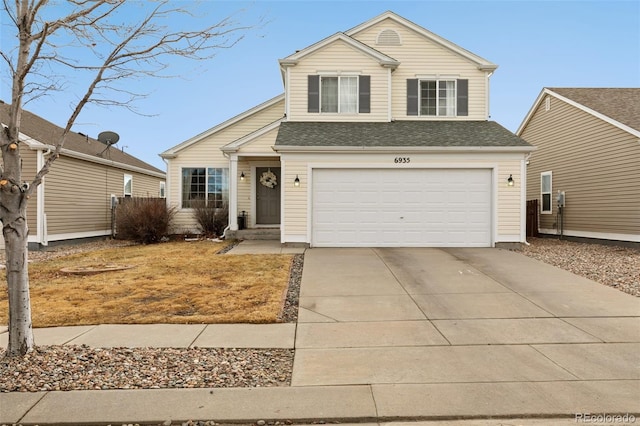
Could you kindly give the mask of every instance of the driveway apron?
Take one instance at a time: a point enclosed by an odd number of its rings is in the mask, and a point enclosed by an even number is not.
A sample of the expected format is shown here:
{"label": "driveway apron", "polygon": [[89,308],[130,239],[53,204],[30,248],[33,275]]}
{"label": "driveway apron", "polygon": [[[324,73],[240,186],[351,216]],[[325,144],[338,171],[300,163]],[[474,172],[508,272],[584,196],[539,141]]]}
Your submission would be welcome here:
{"label": "driveway apron", "polygon": [[[563,401],[567,401],[566,389],[571,388],[576,395],[592,395],[588,398],[581,397],[573,410],[601,408],[609,401],[619,410],[621,400],[613,401],[614,395],[594,386],[594,381],[607,381],[608,385],[640,391],[640,299],[510,251],[498,249],[366,248],[315,248],[306,251],[302,283],[292,386],[371,385],[376,403],[383,408],[398,392],[419,393],[406,401],[419,401],[421,391],[430,392],[437,388],[461,392],[493,386],[510,386],[507,394],[517,398],[533,389],[544,389],[545,399],[555,391]],[[628,398],[629,412],[640,412],[640,398]]]}

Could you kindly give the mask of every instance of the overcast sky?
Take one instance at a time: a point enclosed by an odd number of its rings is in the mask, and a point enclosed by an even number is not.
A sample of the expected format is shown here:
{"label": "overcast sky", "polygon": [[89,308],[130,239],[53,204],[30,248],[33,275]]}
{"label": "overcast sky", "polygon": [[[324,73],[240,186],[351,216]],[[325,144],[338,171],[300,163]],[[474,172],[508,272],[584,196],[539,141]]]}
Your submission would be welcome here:
{"label": "overcast sky", "polygon": [[[203,4],[211,22],[241,10],[235,17],[243,25],[254,25],[264,15],[266,23],[249,31],[241,42],[231,49],[221,51],[213,60],[203,63],[177,61],[170,72],[182,78],[138,80],[131,83],[152,91],[151,95],[135,104],[138,109],[151,117],[137,115],[125,109],[90,106],[80,115],[74,130],[96,137],[101,131],[110,130],[120,134],[118,147],[163,170],[166,166],[158,154],[230,118],[283,92],[278,60],[337,32],[345,31],[388,10],[392,11],[482,57],[500,66],[491,78],[491,119],[515,132],[543,87],[640,87],[640,1],[349,1],[210,1]],[[29,103],[27,109],[61,126],[68,120],[73,93],[66,93]],[[0,99],[10,101],[10,89],[3,74]],[[186,0],[175,0],[186,6],[191,3]]]}

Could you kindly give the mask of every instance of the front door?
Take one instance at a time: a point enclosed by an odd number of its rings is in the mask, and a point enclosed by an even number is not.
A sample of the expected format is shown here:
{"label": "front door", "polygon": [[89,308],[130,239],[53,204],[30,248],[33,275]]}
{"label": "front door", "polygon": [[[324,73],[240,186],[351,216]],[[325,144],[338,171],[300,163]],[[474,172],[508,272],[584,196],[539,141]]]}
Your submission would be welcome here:
{"label": "front door", "polygon": [[280,224],[280,203],[281,169],[278,167],[256,167],[256,224],[261,225],[276,224]]}

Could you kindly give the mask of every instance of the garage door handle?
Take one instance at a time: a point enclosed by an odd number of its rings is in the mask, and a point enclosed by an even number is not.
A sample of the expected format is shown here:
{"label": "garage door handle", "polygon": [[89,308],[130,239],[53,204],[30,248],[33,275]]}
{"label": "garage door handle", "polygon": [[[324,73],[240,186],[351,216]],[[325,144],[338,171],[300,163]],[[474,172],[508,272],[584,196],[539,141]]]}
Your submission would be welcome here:
{"label": "garage door handle", "polygon": [[404,219],[404,217],[400,217],[400,219]]}

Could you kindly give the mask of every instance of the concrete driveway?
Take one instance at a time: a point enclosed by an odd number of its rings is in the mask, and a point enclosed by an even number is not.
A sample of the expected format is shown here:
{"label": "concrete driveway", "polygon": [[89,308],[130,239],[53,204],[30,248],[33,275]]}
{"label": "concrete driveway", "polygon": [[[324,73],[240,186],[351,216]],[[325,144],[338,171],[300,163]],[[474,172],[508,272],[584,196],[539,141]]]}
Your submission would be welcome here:
{"label": "concrete driveway", "polygon": [[516,253],[498,249],[443,249],[421,248],[357,249],[322,249],[306,250],[302,283],[292,386],[369,385],[379,412],[390,418],[397,415],[410,416],[574,415],[578,413],[640,413],[640,299]]}

